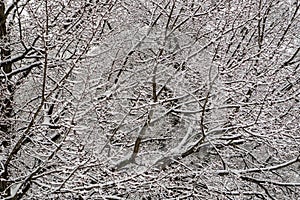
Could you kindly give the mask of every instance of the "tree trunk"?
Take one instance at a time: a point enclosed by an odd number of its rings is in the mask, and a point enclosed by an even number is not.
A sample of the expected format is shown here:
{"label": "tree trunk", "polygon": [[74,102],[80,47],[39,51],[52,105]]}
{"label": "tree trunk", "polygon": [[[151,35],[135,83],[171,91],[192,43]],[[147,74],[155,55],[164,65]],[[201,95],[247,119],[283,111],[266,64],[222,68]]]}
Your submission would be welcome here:
{"label": "tree trunk", "polygon": [[[12,112],[13,89],[13,85],[10,83],[9,78],[3,78],[0,83],[0,116],[0,131],[6,133],[11,129],[9,119],[10,119]],[[10,58],[11,53],[9,48],[7,44],[9,40],[8,37],[6,26],[5,6],[3,2],[1,2],[0,5],[0,39],[4,45],[0,46],[0,54],[1,62]],[[12,64],[10,63],[6,63],[4,64],[0,64],[1,72],[7,74],[11,72],[12,70]]]}
{"label": "tree trunk", "polygon": [[[0,79],[0,131],[1,145],[8,146],[4,144],[6,143],[5,137],[8,137],[8,134],[11,129],[11,124],[10,120],[12,113],[12,109],[13,93],[14,92],[12,82],[11,84],[8,77]],[[9,74],[12,70],[12,64],[8,63],[2,64],[4,60],[9,59],[11,53],[9,48],[7,44],[9,40],[8,37],[6,26],[5,6],[2,0],[0,3],[0,40],[3,45],[0,46],[0,69],[2,74]],[[0,168],[0,193],[4,192],[8,185],[7,178],[8,180],[8,173],[6,168],[4,169]],[[6,195],[9,195],[9,191],[5,191]]]}

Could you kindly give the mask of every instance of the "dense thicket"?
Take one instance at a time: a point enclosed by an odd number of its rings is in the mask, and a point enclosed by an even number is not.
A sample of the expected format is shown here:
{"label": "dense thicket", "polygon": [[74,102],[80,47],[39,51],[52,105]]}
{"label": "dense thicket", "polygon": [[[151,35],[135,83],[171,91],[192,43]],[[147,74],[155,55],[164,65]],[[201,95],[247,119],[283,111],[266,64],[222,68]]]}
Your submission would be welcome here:
{"label": "dense thicket", "polygon": [[299,112],[300,102],[299,43],[299,0],[204,1],[198,0],[125,1],[107,0],[14,0],[10,2],[1,1],[0,6],[0,153],[0,194],[2,199],[185,199],[299,199],[300,189],[300,123]]}

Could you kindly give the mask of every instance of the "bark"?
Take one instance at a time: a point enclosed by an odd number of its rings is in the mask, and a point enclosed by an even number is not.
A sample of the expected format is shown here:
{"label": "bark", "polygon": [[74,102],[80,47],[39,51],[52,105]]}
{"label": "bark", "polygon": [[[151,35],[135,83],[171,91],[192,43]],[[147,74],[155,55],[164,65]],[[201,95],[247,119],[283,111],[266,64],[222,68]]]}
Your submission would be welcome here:
{"label": "bark", "polygon": [[[5,141],[5,137],[7,137],[9,130],[10,132],[11,126],[10,120],[12,113],[12,109],[13,93],[14,91],[13,86],[10,82],[8,77],[0,79],[0,135],[2,142],[2,146]],[[0,2],[0,40],[3,45],[0,46],[0,55],[1,61],[3,61],[10,58],[11,53],[9,48],[7,44],[9,43],[8,36],[6,25],[5,4],[2,2]],[[4,192],[7,195],[9,195],[9,191],[5,191],[8,185],[7,178],[8,180],[8,172],[5,166],[4,169],[0,168],[0,193]],[[12,63],[6,63],[1,65],[0,64],[1,74],[9,74],[12,70]]]}
{"label": "bark", "polygon": [[[14,92],[13,86],[10,82],[8,77],[7,77],[0,79],[0,107],[1,115],[0,113],[1,120],[0,127],[0,131],[6,133],[11,129],[9,119],[11,116],[12,112],[13,90]],[[1,61],[3,61],[10,58],[11,53],[9,48],[7,44],[8,44],[9,40],[8,39],[8,35],[6,27],[6,23],[5,6],[3,2],[1,2],[0,5],[0,39],[4,45],[0,46],[0,55]],[[3,62],[5,63],[0,66],[1,70],[1,73],[5,75],[6,74],[10,73],[12,70],[12,64],[8,62],[8,63]]]}

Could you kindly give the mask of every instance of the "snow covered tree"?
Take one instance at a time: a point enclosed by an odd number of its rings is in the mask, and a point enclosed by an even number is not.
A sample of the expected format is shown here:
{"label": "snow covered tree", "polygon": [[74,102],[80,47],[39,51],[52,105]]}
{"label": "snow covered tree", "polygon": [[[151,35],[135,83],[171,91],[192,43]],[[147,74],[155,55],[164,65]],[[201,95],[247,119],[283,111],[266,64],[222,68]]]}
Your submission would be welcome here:
{"label": "snow covered tree", "polygon": [[299,2],[283,0],[217,1],[173,0],[151,1],[78,0],[72,1],[20,0],[7,3],[2,1],[0,9],[1,26],[0,121],[1,148],[0,153],[0,195],[5,199],[140,199],[144,198],[165,199],[189,198],[204,199],[299,199],[300,176],[299,91]]}

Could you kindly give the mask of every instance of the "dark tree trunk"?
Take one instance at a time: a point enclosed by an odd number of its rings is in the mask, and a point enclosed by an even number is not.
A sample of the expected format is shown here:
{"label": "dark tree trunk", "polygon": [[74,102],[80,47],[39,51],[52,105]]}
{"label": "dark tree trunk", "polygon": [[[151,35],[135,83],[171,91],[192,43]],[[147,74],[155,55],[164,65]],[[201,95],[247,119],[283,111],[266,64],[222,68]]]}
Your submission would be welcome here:
{"label": "dark tree trunk", "polygon": [[[12,112],[13,91],[13,86],[10,82],[8,77],[0,79],[0,114],[0,131],[7,133],[10,129],[10,119]],[[0,46],[0,59],[1,59],[0,63],[1,63],[5,60],[9,59],[11,54],[10,50],[7,44],[8,44],[9,41],[6,26],[5,6],[3,2],[2,1],[0,4],[0,39],[2,44],[5,44]],[[1,72],[2,73],[9,74],[12,70],[12,64],[8,62],[4,63],[6,64],[0,64]]]}
{"label": "dark tree trunk", "polygon": [[[11,129],[11,121],[10,119],[13,111],[12,107],[13,95],[14,91],[13,86],[8,77],[0,79],[0,139],[1,143],[0,145],[5,147],[6,140],[5,138],[9,137],[9,133]],[[8,62],[4,64],[2,64],[4,60],[10,59],[11,54],[8,43],[9,43],[8,35],[6,27],[6,23],[5,6],[2,0],[0,3],[0,40],[3,45],[0,46],[0,74],[9,74],[12,70],[12,64]],[[8,178],[8,172],[5,166],[4,169],[0,167],[0,193],[5,192],[5,195],[9,195],[9,191],[5,191],[9,183],[7,182]]]}

